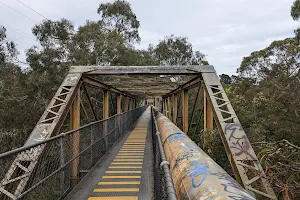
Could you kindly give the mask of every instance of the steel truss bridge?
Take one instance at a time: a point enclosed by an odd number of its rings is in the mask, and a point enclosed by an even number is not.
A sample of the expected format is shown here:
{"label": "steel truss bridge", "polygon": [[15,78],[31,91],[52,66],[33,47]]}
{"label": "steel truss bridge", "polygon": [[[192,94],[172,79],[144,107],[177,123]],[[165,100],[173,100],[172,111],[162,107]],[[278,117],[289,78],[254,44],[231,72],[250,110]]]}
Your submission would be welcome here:
{"label": "steel truss bridge", "polygon": [[[0,159],[1,168],[0,199],[72,199],[107,200],[180,199],[277,199],[275,194],[230,102],[217,76],[213,66],[72,66],[68,73],[31,133],[24,146],[1,154]],[[233,177],[226,172],[199,147],[188,136],[200,137],[204,130],[209,136],[212,131],[218,131],[221,138],[234,175]]]}

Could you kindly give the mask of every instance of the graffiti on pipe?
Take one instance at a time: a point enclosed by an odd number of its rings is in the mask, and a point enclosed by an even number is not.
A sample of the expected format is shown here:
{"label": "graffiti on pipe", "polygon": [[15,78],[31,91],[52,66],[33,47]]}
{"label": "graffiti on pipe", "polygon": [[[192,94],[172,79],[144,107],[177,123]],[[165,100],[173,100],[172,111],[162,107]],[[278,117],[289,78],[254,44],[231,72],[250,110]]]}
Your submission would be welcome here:
{"label": "graffiti on pipe", "polygon": [[[256,200],[251,195],[247,193],[245,189],[236,181],[228,174],[225,172],[218,172],[216,173],[212,173],[210,174],[215,176],[223,182],[221,185],[224,187],[224,191],[228,193],[229,193],[228,197],[234,200]],[[241,192],[242,190],[242,194]]]}
{"label": "graffiti on pipe", "polygon": [[256,158],[255,154],[247,137],[240,124],[236,123],[226,123],[224,129],[226,138],[229,144],[230,149],[233,155],[239,160],[247,160],[251,159],[252,160],[256,160]]}
{"label": "graffiti on pipe", "polygon": [[190,151],[184,152],[179,153],[175,161],[175,163],[173,167],[173,169],[177,168],[180,164],[182,162],[188,160],[194,156],[194,150],[191,149]]}
{"label": "graffiti on pipe", "polygon": [[208,175],[208,167],[205,163],[197,161],[193,160],[195,161],[191,161],[190,166],[190,168],[186,168],[183,170],[187,173],[183,176],[183,179],[189,176],[190,179],[193,187],[196,188],[197,188],[202,185],[202,184],[206,179]]}
{"label": "graffiti on pipe", "polygon": [[169,137],[168,138],[168,144],[169,144],[175,140],[178,139],[183,139],[187,137],[185,135],[174,133],[176,134],[174,134]]}

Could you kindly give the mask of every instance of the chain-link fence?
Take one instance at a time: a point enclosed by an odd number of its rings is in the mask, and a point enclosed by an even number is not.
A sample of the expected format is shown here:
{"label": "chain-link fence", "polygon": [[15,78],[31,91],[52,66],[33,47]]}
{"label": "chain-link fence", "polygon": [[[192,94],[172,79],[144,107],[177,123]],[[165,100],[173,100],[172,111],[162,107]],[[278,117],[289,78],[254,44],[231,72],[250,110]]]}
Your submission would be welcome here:
{"label": "chain-link fence", "polygon": [[153,155],[154,160],[153,164],[154,184],[154,199],[157,200],[177,200],[173,184],[171,177],[168,163],[166,160],[165,154],[163,148],[160,138],[159,139],[160,135],[157,125],[154,112],[156,112],[156,111],[152,106],[151,109],[151,116],[152,120],[151,121],[152,125]]}
{"label": "chain-link fence", "polygon": [[[139,117],[145,111],[146,107],[144,106],[110,118],[85,125],[76,130],[66,132],[29,147],[23,147],[0,155],[0,176],[1,180],[0,187],[0,199],[41,199],[45,200],[62,199],[90,170],[96,163],[126,132],[129,128]],[[40,156],[36,156],[36,152],[43,152]],[[17,166],[14,168],[10,167],[13,165]]]}

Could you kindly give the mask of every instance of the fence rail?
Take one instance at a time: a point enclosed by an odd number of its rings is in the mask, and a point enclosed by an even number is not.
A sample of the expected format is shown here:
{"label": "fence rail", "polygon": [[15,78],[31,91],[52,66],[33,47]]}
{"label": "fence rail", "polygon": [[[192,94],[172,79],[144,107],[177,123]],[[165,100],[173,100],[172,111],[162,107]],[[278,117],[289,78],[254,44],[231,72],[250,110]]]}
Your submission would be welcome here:
{"label": "fence rail", "polygon": [[[146,110],[145,106],[127,112],[122,114],[112,116],[112,117],[85,125],[77,129],[66,132],[30,146],[23,147],[7,152],[0,154],[0,176],[1,180],[0,187],[0,199],[41,199],[45,200],[62,199],[90,170],[96,163],[125,133],[130,127],[139,117]],[[30,167],[26,161],[29,157],[36,157],[34,153],[43,148],[46,148],[42,155],[38,156],[35,160],[38,164],[34,170],[33,176],[29,177],[29,182],[27,182],[26,188],[21,194],[10,194],[5,191],[16,191],[18,186],[4,181],[9,168],[15,159],[19,160],[19,166],[22,170],[16,172],[10,180],[14,177],[26,177],[26,170]]]}

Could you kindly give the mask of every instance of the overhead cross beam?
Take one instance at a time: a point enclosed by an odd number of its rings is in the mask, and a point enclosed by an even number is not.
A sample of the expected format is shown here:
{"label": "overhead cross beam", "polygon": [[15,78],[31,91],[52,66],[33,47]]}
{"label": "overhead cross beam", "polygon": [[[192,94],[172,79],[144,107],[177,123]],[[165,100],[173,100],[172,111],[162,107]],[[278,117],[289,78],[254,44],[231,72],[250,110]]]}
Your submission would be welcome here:
{"label": "overhead cross beam", "polygon": [[[271,199],[276,199],[275,195],[243,129],[227,97],[213,66],[72,66],[68,75],[60,87],[25,144],[27,146],[46,139],[58,133],[71,107],[76,104],[79,109],[76,95],[80,90],[82,83],[103,89],[103,118],[109,118],[109,93],[113,92],[117,94],[117,113],[119,114],[122,109],[122,100],[121,95],[124,96],[124,112],[134,108],[136,101],[135,97],[139,96],[153,98],[155,95],[162,96],[164,113],[175,122],[182,124],[184,132],[188,133],[192,123],[188,124],[189,114],[189,99],[188,90],[197,87],[203,80],[203,86],[206,97],[206,102],[210,109],[205,106],[207,113],[204,117],[208,117],[207,128],[212,129],[213,125],[212,120],[214,118],[222,139],[224,146],[237,180],[250,192],[262,195]],[[25,189],[30,178],[34,175],[35,169],[44,150],[45,144],[39,149],[33,149],[35,152],[26,157],[18,156],[13,162],[6,175],[0,183],[0,192],[15,200]],[[79,110],[72,108],[73,116],[71,116],[73,127],[79,126],[80,119]],[[74,148],[73,153],[77,154],[77,145],[78,141],[74,139],[73,144]],[[191,122],[193,122],[194,115],[196,111],[195,103],[192,112]],[[107,132],[107,123],[104,123],[103,130],[104,136]],[[19,164],[23,162],[29,163],[27,169]],[[74,168],[73,178],[76,179],[78,170]],[[12,189],[7,186],[7,182],[15,186]],[[24,173],[15,173],[19,171]],[[93,78],[98,75],[97,79]],[[94,117],[97,113],[93,113]],[[92,106],[89,99],[90,106]]]}
{"label": "overhead cross beam", "polygon": [[188,75],[202,73],[215,73],[214,67],[209,65],[201,66],[194,66],[190,65],[192,66],[72,66],[70,69],[70,73],[80,73],[92,75],[112,75],[123,74],[146,75],[151,75],[155,74],[162,75]]}
{"label": "overhead cross beam", "polygon": [[83,82],[90,85],[101,88],[107,90],[120,94],[124,95],[122,96],[127,96],[133,98],[135,98],[132,95],[125,92],[121,91],[118,89],[111,86],[105,84],[101,82],[89,77],[83,76],[82,79]]}

